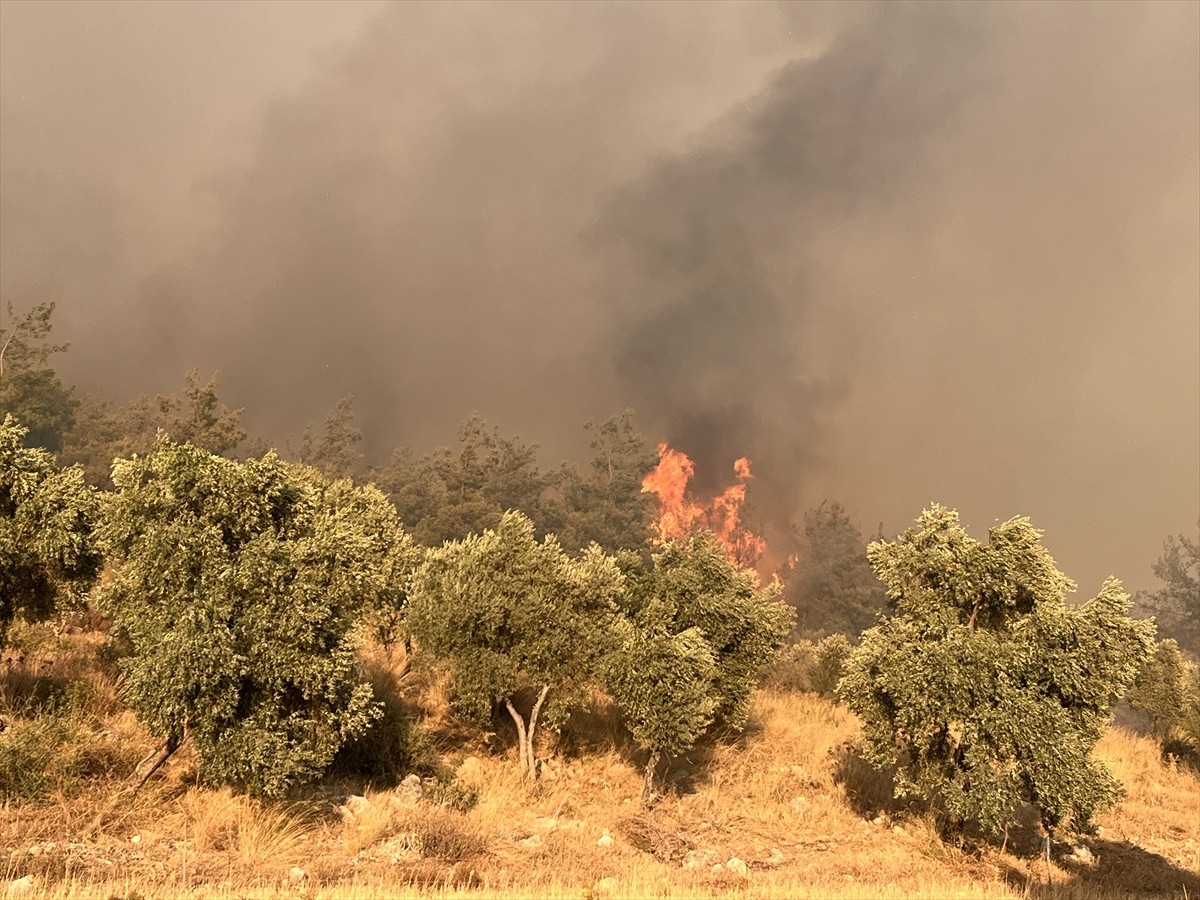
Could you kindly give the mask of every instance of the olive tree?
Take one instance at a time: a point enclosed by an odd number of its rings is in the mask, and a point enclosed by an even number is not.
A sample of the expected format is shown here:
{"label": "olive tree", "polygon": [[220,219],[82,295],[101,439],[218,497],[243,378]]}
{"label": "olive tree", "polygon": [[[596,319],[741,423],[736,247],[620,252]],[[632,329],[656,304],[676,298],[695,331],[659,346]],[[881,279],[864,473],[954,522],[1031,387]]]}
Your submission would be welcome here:
{"label": "olive tree", "polygon": [[607,669],[609,690],[622,708],[628,728],[649,753],[643,799],[650,800],[655,769],[662,755],[674,756],[689,749],[715,724],[739,731],[749,718],[750,696],[762,667],[778,652],[793,623],[793,610],[778,598],[778,583],[761,586],[755,572],[737,566],[707,531],[679,542],[670,542],[653,556],[650,568],[639,566],[633,556],[625,555],[627,573],[622,605],[628,622],[621,645]]}
{"label": "olive tree", "polygon": [[392,506],[377,489],[329,480],[310,467],[287,464],[273,454],[240,463],[161,436],[149,456],[117,460],[112,470],[116,490],[107,501],[101,535],[113,567],[113,579],[99,592],[102,607],[131,642],[132,654],[125,662],[125,696],[140,718],[165,743],[159,764],[189,735],[205,780],[236,785],[258,795],[279,796],[292,784],[319,777],[343,743],[365,732],[380,710],[357,668],[358,625],[365,611],[398,602],[406,575],[394,562],[406,552],[406,540]]}
{"label": "olive tree", "polygon": [[[623,577],[615,562],[593,545],[578,558],[568,557],[552,534],[537,542],[533,523],[518,511],[504,513],[495,529],[429,550],[414,574],[409,591],[408,625],[420,648],[443,660],[450,668],[449,693],[454,706],[477,720],[487,722],[495,706],[504,707],[517,728],[521,771],[527,779],[536,778],[535,738],[543,713],[556,723],[595,674],[608,642]],[[527,713],[517,710],[523,698],[528,700]]]}
{"label": "olive tree", "polygon": [[59,468],[49,452],[22,446],[28,431],[8,414],[0,427],[0,647],[4,644],[9,625],[17,613],[40,618],[51,614],[59,603],[79,597],[94,581],[103,560],[92,539],[98,506],[94,490],[85,483],[82,470],[77,467]]}
{"label": "olive tree", "polygon": [[871,543],[867,554],[889,594],[889,614],[865,635],[850,659],[839,689],[850,708],[862,719],[867,757],[879,767],[896,765],[896,796],[914,795],[938,802],[954,826],[973,820],[992,833],[1004,830],[1023,801],[1036,805],[1048,835],[1065,827],[1086,832],[1096,811],[1119,798],[1120,786],[1106,768],[1090,756],[1115,702],[1132,683],[1153,648],[1154,624],[1129,619],[1130,599],[1116,579],[1107,580],[1096,598],[1075,609],[1064,602],[1074,585],[1057,567],[1027,518],[1015,518],[990,530],[987,545],[970,538],[955,511],[934,505],[894,541]]}
{"label": "olive tree", "polygon": [[649,803],[653,796],[655,771],[661,756],[675,756],[691,750],[713,723],[718,704],[714,686],[717,675],[715,653],[699,629],[691,628],[677,634],[661,630],[645,630],[625,621],[621,646],[610,658],[606,686],[620,706],[626,725],[638,744],[650,753],[644,772],[643,803]]}

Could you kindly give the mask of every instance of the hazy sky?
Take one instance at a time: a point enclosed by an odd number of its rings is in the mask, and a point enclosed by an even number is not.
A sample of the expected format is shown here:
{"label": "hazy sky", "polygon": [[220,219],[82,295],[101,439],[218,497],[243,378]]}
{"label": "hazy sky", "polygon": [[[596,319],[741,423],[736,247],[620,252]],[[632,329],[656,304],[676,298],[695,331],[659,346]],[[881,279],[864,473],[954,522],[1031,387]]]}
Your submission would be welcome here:
{"label": "hazy sky", "polygon": [[547,462],[585,451],[581,423],[633,404],[646,431],[692,453],[709,485],[720,482],[738,454],[756,459],[758,507],[780,522],[827,498],[841,499],[868,529],[899,530],[933,499],[958,508],[979,538],[997,520],[1024,513],[1047,532],[1047,546],[1088,597],[1109,572],[1146,587],[1166,533],[1195,531],[1200,511],[1200,11],[1198,3],[877,5],[489,3],[2,3],[0,7],[0,296],[20,310],[47,298],[59,302],[55,331],[73,345],[60,367],[80,388],[123,399],[144,391],[177,391],[187,369],[219,370],[227,399],[246,408],[250,428],[284,440],[352,391],[375,458],[401,442],[420,450],[452,440],[455,425],[473,410],[546,446]]}

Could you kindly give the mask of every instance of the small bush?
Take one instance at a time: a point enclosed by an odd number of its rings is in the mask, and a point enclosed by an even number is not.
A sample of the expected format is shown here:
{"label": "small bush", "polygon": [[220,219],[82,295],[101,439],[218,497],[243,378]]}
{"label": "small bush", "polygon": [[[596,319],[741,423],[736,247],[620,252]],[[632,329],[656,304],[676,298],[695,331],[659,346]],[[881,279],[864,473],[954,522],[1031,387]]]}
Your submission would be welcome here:
{"label": "small bush", "polygon": [[816,645],[810,678],[813,691],[825,697],[833,697],[839,681],[843,676],[846,664],[853,650],[851,643],[843,634],[833,634],[823,639]]}
{"label": "small bush", "polygon": [[839,633],[824,638],[818,642],[806,639],[793,644],[781,652],[779,659],[764,671],[762,678],[764,686],[783,691],[815,693],[827,697],[834,697],[837,684],[844,672],[845,664],[854,647],[847,638]]}
{"label": "small bush", "polygon": [[432,780],[425,785],[425,795],[432,804],[444,807],[465,814],[477,805],[479,798],[478,789],[465,787],[460,783],[452,770],[442,768],[435,775]]}
{"label": "small bush", "polygon": [[15,719],[0,734],[0,801],[44,802],[54,795],[74,796],[80,794],[88,780],[127,776],[137,766],[136,749],[99,733],[75,710],[69,708],[41,713],[31,719]]}
{"label": "small bush", "polygon": [[761,679],[763,686],[777,690],[792,692],[813,692],[812,671],[815,661],[815,645],[813,641],[805,639],[790,645],[782,650],[778,658],[763,671]]}
{"label": "small bush", "polygon": [[1125,699],[1133,709],[1143,712],[1149,717],[1153,733],[1159,740],[1169,737],[1182,718],[1185,704],[1185,678],[1184,661],[1176,641],[1168,639],[1158,643],[1153,654],[1142,667],[1133,686],[1128,692]]}

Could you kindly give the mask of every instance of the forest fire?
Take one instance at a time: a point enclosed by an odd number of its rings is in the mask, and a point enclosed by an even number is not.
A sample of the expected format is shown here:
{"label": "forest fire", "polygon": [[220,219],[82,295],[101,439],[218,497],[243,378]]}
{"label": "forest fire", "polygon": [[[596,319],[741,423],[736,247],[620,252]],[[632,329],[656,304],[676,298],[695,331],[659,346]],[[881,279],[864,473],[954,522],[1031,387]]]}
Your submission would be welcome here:
{"label": "forest fire", "polygon": [[663,443],[658,446],[659,464],[642,481],[642,492],[656,494],[659,506],[659,513],[653,524],[655,540],[662,542],[690,536],[704,529],[711,530],[733,562],[747,568],[756,568],[766,549],[765,541],[747,529],[741,521],[741,510],[745,499],[747,482],[753,477],[749,459],[742,457],[735,461],[733,470],[738,481],[703,506],[687,496],[687,486],[694,473],[694,464],[686,454]]}

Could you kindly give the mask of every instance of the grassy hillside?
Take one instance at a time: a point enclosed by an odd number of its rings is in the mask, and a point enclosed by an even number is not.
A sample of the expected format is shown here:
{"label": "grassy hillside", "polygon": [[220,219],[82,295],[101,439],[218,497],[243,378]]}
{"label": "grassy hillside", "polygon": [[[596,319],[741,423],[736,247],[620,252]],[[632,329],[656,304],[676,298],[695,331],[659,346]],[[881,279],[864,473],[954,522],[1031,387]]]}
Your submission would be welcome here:
{"label": "grassy hillside", "polygon": [[[132,772],[155,745],[121,706],[104,634],[76,626],[57,635],[45,626],[18,630],[2,664],[0,788],[11,797],[0,809],[1,897],[537,897],[1046,897],[1200,896],[1200,779],[1161,761],[1156,743],[1114,726],[1097,749],[1129,791],[1122,805],[1100,817],[1100,835],[1077,847],[1055,845],[1048,863],[1032,829],[1013,829],[1004,843],[943,844],[931,814],[891,803],[889,781],[862,763],[855,751],[859,725],[844,708],[812,695],[759,691],[751,724],[746,733],[674,764],[668,794],[648,813],[639,808],[642,759],[603,702],[542,745],[543,779],[532,788],[520,781],[509,734],[483,734],[451,716],[435,681],[418,673],[400,681],[394,703],[418,725],[406,735],[414,766],[426,774],[383,790],[349,775],[307,790],[287,803],[265,804],[199,786],[186,748],[136,794],[130,788]],[[380,653],[372,663],[381,684],[396,674]]]}

